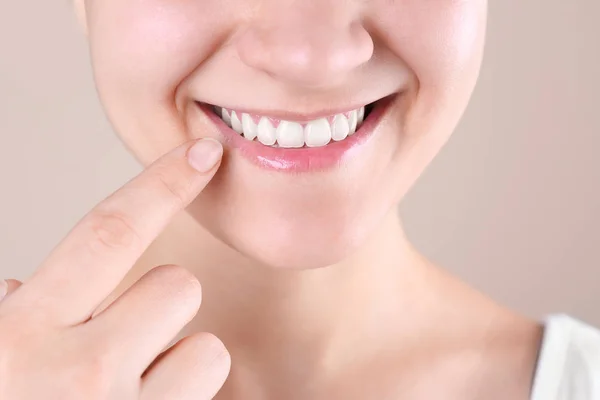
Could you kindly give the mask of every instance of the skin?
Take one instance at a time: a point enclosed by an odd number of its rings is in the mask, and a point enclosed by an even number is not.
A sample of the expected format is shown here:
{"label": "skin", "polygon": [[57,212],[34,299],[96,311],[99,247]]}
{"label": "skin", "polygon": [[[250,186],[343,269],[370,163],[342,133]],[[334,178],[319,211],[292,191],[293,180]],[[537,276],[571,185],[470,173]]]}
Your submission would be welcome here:
{"label": "skin", "polygon": [[[256,0],[79,0],[75,5],[89,42],[95,80],[106,113],[123,143],[144,166],[152,166],[173,148],[203,136],[224,141],[224,158],[213,179],[204,190],[195,192],[175,170],[159,169],[160,179],[175,182],[175,193],[183,193],[185,211],[173,213],[159,234],[143,222],[132,226],[136,236],[155,238],[133,258],[114,259],[102,273],[112,276],[96,309],[67,320],[72,326],[91,316],[90,324],[117,304],[125,305],[112,324],[95,322],[96,331],[112,332],[135,316],[140,329],[118,337],[126,343],[157,336],[168,327],[171,343],[210,331],[224,343],[232,359],[231,372],[216,399],[432,399],[528,399],[543,327],[501,306],[456,279],[418,253],[406,237],[396,211],[398,203],[449,138],[466,107],[475,85],[483,54],[487,5],[485,0],[308,1]],[[229,108],[312,113],[334,108],[353,108],[394,93],[401,93],[367,145],[332,169],[298,174],[267,171],[249,163],[223,140],[213,123],[197,109],[196,100]],[[78,258],[64,251],[50,283],[34,277],[0,303],[0,326],[29,326],[16,316],[43,293],[53,300],[57,283],[75,271],[58,268]],[[220,377],[230,369],[228,363],[186,363],[175,358],[156,375],[158,393],[173,380],[195,381],[197,387],[184,390],[189,395],[221,383]],[[141,213],[153,221],[161,211],[161,202],[140,185],[137,191],[123,190],[118,205]],[[172,315],[196,304],[177,290],[182,281],[202,281],[204,305],[183,324]],[[70,302],[58,303],[56,313],[68,315],[93,283],[80,276]],[[162,281],[153,280],[136,296],[122,298],[164,263],[186,267],[162,269]],[[77,355],[93,365],[98,353],[86,338],[91,350]],[[212,344],[213,354],[227,354],[211,335]],[[115,262],[125,275],[121,281],[112,273]],[[165,302],[165,312],[148,313]],[[13,374],[30,371],[15,364]],[[202,360],[206,351],[193,353]]]}
{"label": "skin", "polygon": [[[205,168],[197,171],[186,161],[192,153],[189,142],[176,148],[87,214],[47,258],[29,280],[23,284],[13,280],[8,281],[8,290],[0,302],[0,397],[7,400],[52,399],[211,399],[226,378],[230,365],[230,358],[221,341],[208,333],[198,333],[187,337],[165,352],[161,352],[177,332],[197,313],[201,298],[200,284],[190,272],[179,266],[168,265],[155,267],[108,307],[101,305],[128,271],[133,263],[174,215],[193,200],[215,173],[223,150],[218,142],[209,140],[216,151],[211,158],[205,150],[201,156]],[[199,166],[197,156],[193,165]],[[138,332],[150,332],[140,336]]]}

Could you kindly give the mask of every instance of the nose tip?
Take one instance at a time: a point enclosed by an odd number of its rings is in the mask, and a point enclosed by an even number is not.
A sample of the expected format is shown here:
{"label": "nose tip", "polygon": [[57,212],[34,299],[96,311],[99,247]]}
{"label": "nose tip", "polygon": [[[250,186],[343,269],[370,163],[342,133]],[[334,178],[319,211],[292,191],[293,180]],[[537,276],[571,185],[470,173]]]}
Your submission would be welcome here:
{"label": "nose tip", "polygon": [[373,54],[373,40],[364,27],[358,22],[351,23],[343,27],[325,24],[317,25],[308,23],[276,23],[268,27],[257,25],[249,26],[238,38],[236,44],[239,57],[246,65],[264,72],[276,78],[296,85],[315,86],[331,85],[341,80],[353,70],[369,61]]}

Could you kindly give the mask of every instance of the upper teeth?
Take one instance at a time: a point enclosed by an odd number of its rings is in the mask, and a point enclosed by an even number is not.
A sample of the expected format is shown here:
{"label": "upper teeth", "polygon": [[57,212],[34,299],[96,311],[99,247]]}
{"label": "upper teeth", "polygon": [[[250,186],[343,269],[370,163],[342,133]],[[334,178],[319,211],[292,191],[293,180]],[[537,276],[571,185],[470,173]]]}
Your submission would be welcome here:
{"label": "upper teeth", "polygon": [[216,112],[229,127],[249,140],[256,139],[264,145],[292,148],[325,146],[332,141],[340,141],[353,134],[362,123],[364,119],[365,107],[345,113],[341,113],[330,117],[317,119],[303,124],[298,122],[272,119],[268,117],[241,113],[223,108],[215,108]]}

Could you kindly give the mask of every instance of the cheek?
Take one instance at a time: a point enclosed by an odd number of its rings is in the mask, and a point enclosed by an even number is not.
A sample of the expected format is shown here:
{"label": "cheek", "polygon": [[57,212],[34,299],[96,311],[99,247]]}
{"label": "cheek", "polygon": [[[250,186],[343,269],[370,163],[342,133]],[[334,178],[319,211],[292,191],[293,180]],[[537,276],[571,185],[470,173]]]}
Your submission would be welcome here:
{"label": "cheek", "polygon": [[[215,1],[179,1],[173,2],[162,0],[103,0],[94,2],[88,7],[90,39],[90,44],[95,66],[103,73],[111,73],[111,81],[105,83],[133,85],[159,90],[172,87],[199,65],[219,39],[217,27],[223,28],[217,11],[209,9],[211,6],[217,9]],[[210,20],[205,15],[211,15]]]}
{"label": "cheek", "polygon": [[140,0],[87,0],[87,12],[90,49],[97,89],[108,117],[116,130],[128,146],[143,163],[147,164],[170,148],[186,140],[185,129],[178,125],[181,120],[176,109],[175,98],[180,85],[211,53],[226,33],[226,17],[219,7],[217,0],[192,1]]}
{"label": "cheek", "polygon": [[487,1],[483,0],[438,0],[432,1],[408,0],[400,3],[397,12],[386,14],[390,15],[382,28],[388,32],[388,43],[410,66],[420,82],[438,86],[459,76],[464,76],[463,71],[478,65],[481,56],[486,20]]}
{"label": "cheek", "polygon": [[417,163],[423,167],[434,157],[455,128],[467,105],[477,79],[482,58],[485,33],[487,4],[486,0],[407,0],[398,2],[398,9],[381,22],[381,29],[386,32],[387,45],[408,64],[415,77],[414,91],[412,95],[413,103],[404,121],[405,145],[418,154]]}
{"label": "cheek", "polygon": [[476,83],[482,58],[485,33],[487,4],[485,0],[398,0],[398,8],[393,13],[381,14],[388,16],[380,21],[380,28],[387,46],[408,65],[414,75],[415,81],[407,98],[407,107],[398,120],[402,128],[402,138],[392,165],[387,171],[387,181],[396,183],[391,185],[394,199],[400,200],[450,137],[466,108]]}

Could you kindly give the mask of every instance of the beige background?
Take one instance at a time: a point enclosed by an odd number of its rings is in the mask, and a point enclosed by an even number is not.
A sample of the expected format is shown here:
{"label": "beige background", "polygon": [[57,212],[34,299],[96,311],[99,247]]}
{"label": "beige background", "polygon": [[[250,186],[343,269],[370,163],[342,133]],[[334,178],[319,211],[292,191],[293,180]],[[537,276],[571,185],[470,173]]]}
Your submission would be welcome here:
{"label": "beige background", "polygon": [[[600,158],[595,156],[600,148],[600,114],[598,98],[600,91],[600,1],[499,0],[490,2],[489,43],[481,79],[468,112],[454,137],[401,206],[410,236],[425,253],[497,299],[534,316],[541,316],[550,312],[568,312],[600,326]],[[24,0],[0,2],[0,173],[1,188],[0,277],[26,278],[56,243],[88,209],[140,170],[111,132],[95,96],[84,40],[80,35],[67,1]]]}

